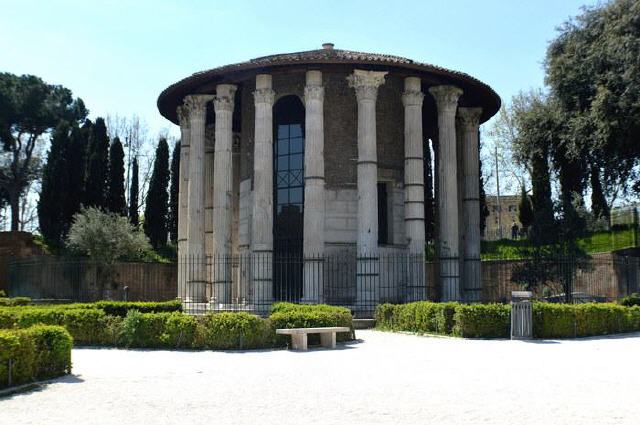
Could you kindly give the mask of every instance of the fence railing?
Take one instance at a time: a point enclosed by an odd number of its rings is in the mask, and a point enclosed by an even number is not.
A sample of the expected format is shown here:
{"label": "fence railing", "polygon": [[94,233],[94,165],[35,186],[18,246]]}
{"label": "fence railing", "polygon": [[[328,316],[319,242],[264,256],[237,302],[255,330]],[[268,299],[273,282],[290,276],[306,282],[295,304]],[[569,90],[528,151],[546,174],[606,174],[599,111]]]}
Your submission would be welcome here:
{"label": "fence railing", "polygon": [[463,274],[475,270],[463,261],[452,265],[449,271],[441,264],[425,260],[423,255],[410,255],[402,253],[383,253],[373,256],[358,256],[354,251],[337,254],[317,256],[274,255],[270,253],[254,253],[222,257],[195,258],[183,257],[171,264],[149,263],[119,263],[107,266],[88,261],[43,257],[15,262],[9,265],[10,278],[9,295],[35,298],[80,302],[103,300],[158,301],[181,298],[186,312],[200,314],[210,311],[245,311],[266,315],[272,303],[279,301],[302,303],[323,303],[350,307],[358,317],[371,317],[379,303],[403,303],[421,300],[440,300],[444,293],[441,282],[460,272],[462,300],[488,302],[509,302],[513,290],[531,290],[535,299],[552,302],[612,301],[640,290],[640,258],[607,254],[581,259],[571,258],[495,260],[480,262],[480,283]]}
{"label": "fence railing", "polygon": [[336,255],[309,256],[281,255],[269,253],[254,253],[224,257],[218,256],[205,259],[188,257],[178,259],[178,295],[183,301],[186,310],[195,314],[210,311],[248,311],[265,314],[274,302],[281,301],[312,304],[323,303],[348,307],[358,316],[371,317],[377,305],[384,302],[399,303],[428,299],[425,274],[426,265],[423,255],[394,254],[358,255],[351,251]]}

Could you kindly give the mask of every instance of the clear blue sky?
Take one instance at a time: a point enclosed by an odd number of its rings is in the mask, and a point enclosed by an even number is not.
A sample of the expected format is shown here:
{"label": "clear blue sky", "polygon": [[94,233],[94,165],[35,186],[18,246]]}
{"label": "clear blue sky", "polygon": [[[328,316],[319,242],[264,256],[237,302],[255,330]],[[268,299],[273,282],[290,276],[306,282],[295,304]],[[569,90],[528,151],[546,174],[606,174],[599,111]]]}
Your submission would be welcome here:
{"label": "clear blue sky", "polygon": [[124,115],[138,114],[146,121],[152,134],[168,127],[176,135],[176,127],[159,115],[155,103],[158,95],[166,86],[194,72],[269,54],[315,49],[325,42],[334,42],[337,48],[394,54],[466,72],[490,84],[505,101],[522,89],[543,86],[542,62],[547,44],[555,36],[555,28],[570,16],[578,14],[582,5],[596,3],[588,0],[518,0],[330,1],[214,1],[194,0],[172,1],[150,0],[0,0],[0,71],[35,74],[48,82],[65,85],[86,102],[93,118],[110,113]]}

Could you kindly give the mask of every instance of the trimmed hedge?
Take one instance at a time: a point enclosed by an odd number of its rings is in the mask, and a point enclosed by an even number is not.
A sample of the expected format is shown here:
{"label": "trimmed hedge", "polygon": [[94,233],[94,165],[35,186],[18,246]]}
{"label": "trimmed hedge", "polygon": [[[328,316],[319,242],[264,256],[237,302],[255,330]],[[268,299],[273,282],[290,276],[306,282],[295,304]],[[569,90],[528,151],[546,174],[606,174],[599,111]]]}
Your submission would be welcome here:
{"label": "trimmed hedge", "polygon": [[[68,331],[62,327],[58,326],[37,325],[26,329],[8,330],[0,330],[0,388],[8,387],[10,382],[12,386],[26,383],[41,379],[48,379],[70,373],[71,369],[71,352],[73,341]],[[8,367],[11,361],[11,368]]]}
{"label": "trimmed hedge", "polygon": [[422,333],[447,334],[452,334],[455,323],[454,319],[456,308],[459,304],[451,302],[445,303],[437,303],[425,301],[398,305],[390,304],[380,304],[376,310],[376,326],[381,329]]}
{"label": "trimmed hedge", "polygon": [[[337,341],[347,341],[353,339],[353,317],[351,312],[348,308],[318,304],[319,305],[307,304],[277,303],[272,306],[269,318],[273,329],[288,328],[321,327],[333,327],[337,326],[350,328],[352,332],[346,333],[337,333]],[[286,345],[291,338],[285,335],[279,335],[276,339],[276,344],[281,345]],[[316,344],[320,342],[319,335],[311,334],[308,338],[309,344]]]}
{"label": "trimmed hedge", "polygon": [[567,338],[591,336],[640,331],[640,307],[627,307],[611,303],[560,304],[544,303],[533,303],[533,330],[535,338]]}
{"label": "trimmed hedge", "polygon": [[0,306],[22,306],[27,305],[31,303],[31,298],[25,297],[16,297],[10,298],[4,297],[0,297]]}
{"label": "trimmed hedge", "polygon": [[99,309],[103,310],[107,315],[114,316],[125,317],[130,310],[136,310],[142,313],[180,312],[182,311],[182,302],[179,300],[170,300],[172,301],[156,302],[129,302],[107,301],[101,301],[88,305],[92,305]]}
{"label": "trimmed hedge", "polygon": [[64,326],[73,337],[76,343],[80,345],[99,345],[108,339],[109,321],[104,311],[92,308],[61,309],[56,306],[47,308],[28,306],[28,307],[0,309],[0,328],[26,328],[39,324]]}
{"label": "trimmed hedge", "polygon": [[636,306],[640,306],[640,293],[634,293],[630,295],[622,298],[618,301],[621,305],[629,307]]}
{"label": "trimmed hedge", "polygon": [[[78,345],[116,346],[144,348],[246,349],[285,346],[289,337],[276,337],[275,328],[345,326],[353,329],[351,312],[347,308],[324,305],[299,305],[287,303],[279,303],[274,306],[274,312],[268,320],[246,313],[210,313],[201,317],[194,317],[172,309],[176,309],[176,301],[164,303],[132,303],[102,302],[91,304],[75,304],[48,306],[0,307],[0,328],[26,328],[36,324],[57,325],[64,326]],[[351,334],[338,334],[339,341],[351,339]],[[138,311],[137,306],[152,312]],[[310,343],[315,343],[312,336]]]}
{"label": "trimmed hedge", "polygon": [[[510,334],[510,306],[506,304],[480,304],[436,303],[424,301],[400,305],[384,304],[377,307],[376,314],[376,326],[380,329],[387,330],[442,334],[474,338],[508,338]],[[640,331],[640,306],[627,307],[611,303],[561,304],[535,302],[533,306],[533,330],[535,338],[568,338]]]}
{"label": "trimmed hedge", "polygon": [[200,325],[197,330],[196,345],[199,348],[212,349],[249,349],[273,347],[275,343],[275,331],[270,322],[257,316],[243,312],[236,313],[212,313],[208,314],[201,320]]}
{"label": "trimmed hedge", "polygon": [[510,306],[505,304],[471,304],[469,305],[457,305],[455,310],[453,334],[459,336],[473,338],[510,338]]}

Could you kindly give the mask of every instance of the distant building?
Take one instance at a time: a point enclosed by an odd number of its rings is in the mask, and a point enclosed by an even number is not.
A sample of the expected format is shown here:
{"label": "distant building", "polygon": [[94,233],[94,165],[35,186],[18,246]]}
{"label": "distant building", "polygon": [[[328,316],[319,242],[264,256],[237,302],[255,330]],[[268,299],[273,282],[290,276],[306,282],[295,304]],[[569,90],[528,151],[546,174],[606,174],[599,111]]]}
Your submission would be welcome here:
{"label": "distant building", "polygon": [[519,210],[520,196],[513,195],[500,196],[498,201],[498,197],[494,195],[487,195],[486,202],[489,213],[486,219],[486,225],[483,237],[484,240],[497,240],[503,238],[511,238],[511,228],[514,222],[515,222],[520,230],[522,226],[519,219]]}

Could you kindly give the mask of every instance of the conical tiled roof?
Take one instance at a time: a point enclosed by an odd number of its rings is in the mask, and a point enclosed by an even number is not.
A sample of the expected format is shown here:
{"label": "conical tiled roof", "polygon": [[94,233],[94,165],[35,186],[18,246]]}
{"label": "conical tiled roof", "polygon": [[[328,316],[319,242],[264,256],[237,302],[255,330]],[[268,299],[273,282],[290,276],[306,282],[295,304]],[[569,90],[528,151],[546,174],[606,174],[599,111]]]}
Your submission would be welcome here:
{"label": "conical tiled roof", "polygon": [[500,98],[491,87],[468,74],[398,56],[337,49],[333,49],[331,44],[322,49],[271,55],[256,58],[243,62],[223,66],[195,73],[171,85],[160,94],[157,104],[162,115],[176,124],[177,120],[175,109],[186,95],[196,93],[201,86],[207,83],[220,81],[233,82],[247,78],[247,72],[261,73],[273,68],[301,65],[330,65],[341,64],[394,69],[417,75],[426,76],[438,84],[454,84],[459,86],[464,90],[470,106],[483,106],[483,121],[488,119],[497,112],[500,106]]}

